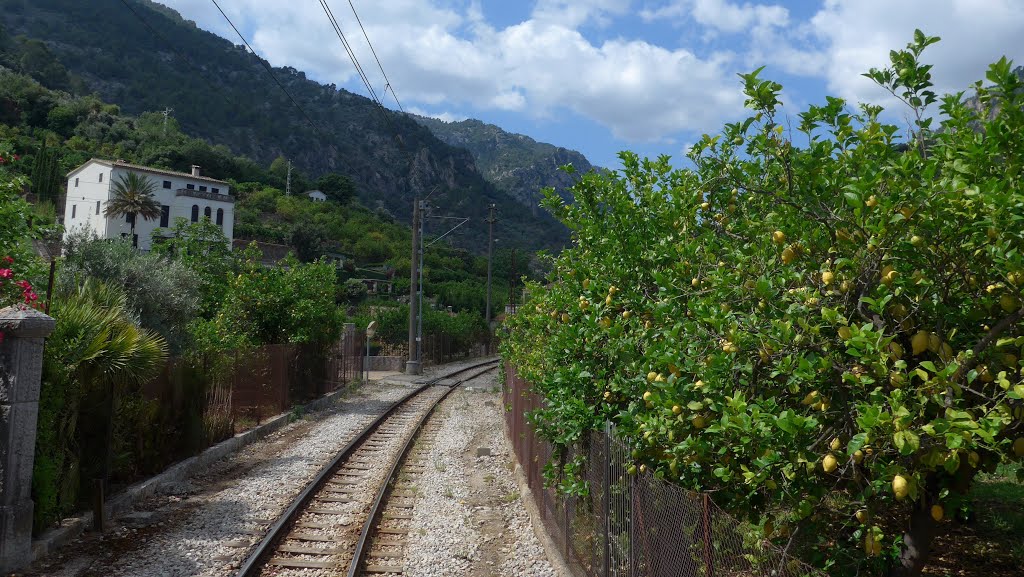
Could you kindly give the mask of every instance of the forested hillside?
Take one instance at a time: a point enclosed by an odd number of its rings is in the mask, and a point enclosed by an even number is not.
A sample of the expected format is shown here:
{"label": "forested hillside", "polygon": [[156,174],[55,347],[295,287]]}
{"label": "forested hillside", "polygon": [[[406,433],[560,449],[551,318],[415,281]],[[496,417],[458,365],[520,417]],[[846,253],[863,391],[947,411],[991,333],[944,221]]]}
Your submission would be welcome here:
{"label": "forested hillside", "polygon": [[558,168],[570,163],[578,173],[586,173],[595,168],[581,153],[534,140],[522,134],[509,133],[497,126],[472,119],[455,122],[448,122],[433,118],[411,115],[415,120],[427,127],[440,139],[450,145],[464,148],[470,151],[476,160],[477,167],[486,178],[510,193],[520,202],[536,214],[539,210],[542,188],[553,187],[566,199],[571,198],[569,188],[576,182],[577,178]]}
{"label": "forested hillside", "polygon": [[[104,101],[114,103],[127,113],[140,114],[170,109],[185,133],[219,144],[264,166],[282,155],[292,160],[296,168],[313,178],[332,171],[350,177],[363,204],[407,222],[410,218],[413,198],[436,190],[432,199],[443,213],[472,219],[452,241],[477,252],[484,248],[487,205],[496,204],[502,215],[503,239],[525,248],[558,248],[568,236],[564,228],[545,213],[525,210],[517,200],[483,177],[468,150],[447,145],[410,117],[382,110],[367,98],[308,80],[303,72],[290,68],[273,69],[276,76],[311,118],[314,128],[267,75],[258,58],[231,42],[201,30],[166,7],[147,2],[129,1],[134,13],[118,0],[0,0],[0,39],[14,55],[9,64],[50,88],[81,94],[95,93]],[[193,163],[209,168],[207,160],[181,152],[167,163],[180,170]]]}

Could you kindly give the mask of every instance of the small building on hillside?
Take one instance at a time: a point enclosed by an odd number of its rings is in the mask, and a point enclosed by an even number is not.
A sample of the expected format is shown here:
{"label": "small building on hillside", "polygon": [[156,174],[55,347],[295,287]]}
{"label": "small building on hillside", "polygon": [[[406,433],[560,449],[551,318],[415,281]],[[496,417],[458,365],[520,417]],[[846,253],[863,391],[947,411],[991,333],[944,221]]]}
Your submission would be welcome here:
{"label": "small building on hillside", "polygon": [[64,214],[65,233],[89,228],[101,238],[126,238],[131,232],[130,218],[125,216],[108,218],[103,214],[107,203],[114,197],[115,185],[123,175],[135,173],[154,182],[154,197],[161,207],[161,216],[153,221],[136,217],[134,244],[142,250],[150,250],[152,232],[158,228],[170,228],[179,216],[194,223],[205,217],[220,227],[230,242],[233,237],[233,214],[235,199],[231,197],[228,183],[200,175],[200,167],[193,165],[191,174],[115,161],[92,159],[68,174],[67,191]]}
{"label": "small building on hillside", "polygon": [[312,190],[305,193],[310,199],[316,202],[325,202],[327,199],[327,195],[319,190]]}

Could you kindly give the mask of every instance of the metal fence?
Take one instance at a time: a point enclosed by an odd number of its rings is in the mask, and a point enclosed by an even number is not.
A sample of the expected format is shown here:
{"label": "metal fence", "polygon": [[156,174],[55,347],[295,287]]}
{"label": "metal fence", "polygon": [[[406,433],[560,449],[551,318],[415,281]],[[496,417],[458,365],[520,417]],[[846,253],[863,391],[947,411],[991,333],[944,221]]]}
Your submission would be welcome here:
{"label": "metal fence", "polygon": [[552,446],[536,435],[526,419],[528,413],[541,407],[543,400],[507,366],[503,396],[507,426],[514,450],[540,512],[546,530],[560,549],[569,568],[576,577],[712,577],[717,576],[824,577],[824,573],[804,564],[758,536],[757,527],[747,527],[717,507],[707,494],[691,492],[646,473],[631,475],[626,472],[631,463],[628,447],[616,439],[611,431],[594,433],[566,456],[569,460],[582,453],[587,457],[583,475],[589,488],[585,497],[563,496],[544,484],[543,468],[552,456]]}

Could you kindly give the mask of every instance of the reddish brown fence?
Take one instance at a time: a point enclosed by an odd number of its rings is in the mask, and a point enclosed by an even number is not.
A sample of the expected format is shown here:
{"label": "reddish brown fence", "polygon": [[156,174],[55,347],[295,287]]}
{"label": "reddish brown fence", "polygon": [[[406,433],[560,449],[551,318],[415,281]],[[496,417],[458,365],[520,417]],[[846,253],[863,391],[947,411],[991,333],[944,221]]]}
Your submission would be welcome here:
{"label": "reddish brown fence", "polygon": [[[335,345],[268,345],[254,350],[189,360],[171,359],[160,376],[146,384],[141,391],[142,399],[157,401],[167,420],[193,430],[197,428],[196,420],[201,421],[203,432],[196,431],[191,434],[212,442],[255,425],[268,418],[336,390],[360,379],[365,339],[363,332],[347,332]],[[195,447],[182,448],[186,453],[194,451]]]}
{"label": "reddish brown fence", "polygon": [[587,458],[583,475],[588,488],[585,496],[564,496],[544,485],[543,468],[552,456],[552,445],[535,435],[525,415],[541,406],[542,399],[508,368],[503,397],[506,410],[506,423],[516,456],[522,467],[546,529],[560,549],[571,571],[578,577],[678,577],[703,576],[825,577],[823,573],[800,562],[759,537],[756,527],[747,527],[718,508],[706,494],[693,493],[647,474],[630,475],[626,471],[631,463],[628,448],[609,431],[593,434],[568,455],[567,462],[582,452]]}

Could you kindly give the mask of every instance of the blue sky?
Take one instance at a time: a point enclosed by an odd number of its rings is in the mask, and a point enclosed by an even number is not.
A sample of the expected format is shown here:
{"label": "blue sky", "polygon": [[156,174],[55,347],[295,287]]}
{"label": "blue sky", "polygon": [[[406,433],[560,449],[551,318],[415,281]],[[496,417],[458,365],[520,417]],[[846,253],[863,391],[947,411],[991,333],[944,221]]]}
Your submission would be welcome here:
{"label": "blue sky", "polygon": [[[1004,55],[1024,65],[1024,0],[850,0],[737,2],[725,0],[539,0],[528,2],[502,0],[352,0],[404,109],[449,120],[477,118],[542,141],[581,151],[595,164],[617,168],[616,152],[627,149],[649,156],[669,153],[679,164],[686,145],[744,115],[738,74],[766,65],[765,76],[784,84],[784,111],[794,117],[808,104],[821,102],[826,94],[888,105],[892,122],[905,122],[905,112],[859,73],[886,65],[889,49],[904,47],[917,27],[944,40],[926,52],[940,91],[962,90],[983,76],[986,65]],[[218,0],[260,54],[276,66],[289,65],[306,72],[313,79],[367,95],[317,1]],[[328,1],[378,94],[385,84],[346,0]],[[202,27],[240,44],[209,0],[162,0]],[[397,108],[389,95],[384,105]]]}

